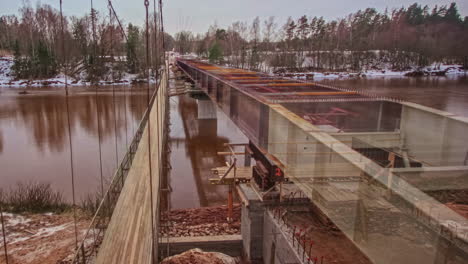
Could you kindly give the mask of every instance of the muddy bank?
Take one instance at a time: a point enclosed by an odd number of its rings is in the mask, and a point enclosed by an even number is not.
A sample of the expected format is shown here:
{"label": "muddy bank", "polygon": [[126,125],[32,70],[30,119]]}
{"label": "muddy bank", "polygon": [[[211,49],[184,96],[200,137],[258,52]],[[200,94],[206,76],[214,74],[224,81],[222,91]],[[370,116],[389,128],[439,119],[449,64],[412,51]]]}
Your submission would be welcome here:
{"label": "muddy bank", "polygon": [[[75,234],[75,226],[72,212],[61,214],[15,214],[5,213],[4,215],[8,255],[9,264],[52,264],[59,263],[63,260],[73,256],[76,241]],[[80,242],[90,223],[90,219],[84,216],[80,216],[76,225],[78,232],[78,241]],[[0,234],[0,247],[3,254],[3,238]],[[0,256],[0,264],[6,263],[2,253]]]}
{"label": "muddy bank", "polygon": [[169,212],[169,228],[162,228],[161,231],[163,236],[176,237],[189,237],[204,236],[227,235],[240,234],[240,226],[241,206],[235,204],[233,214],[233,221],[230,223],[227,222],[227,206],[210,207],[206,207],[191,209],[174,210]]}

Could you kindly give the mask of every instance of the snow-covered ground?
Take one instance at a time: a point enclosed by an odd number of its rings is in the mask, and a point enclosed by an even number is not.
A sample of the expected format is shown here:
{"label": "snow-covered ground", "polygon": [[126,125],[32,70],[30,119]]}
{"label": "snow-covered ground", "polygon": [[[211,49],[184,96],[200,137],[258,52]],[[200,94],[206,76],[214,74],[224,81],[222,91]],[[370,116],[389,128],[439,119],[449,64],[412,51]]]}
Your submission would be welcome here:
{"label": "snow-covered ground", "polygon": [[[69,86],[86,86],[91,85],[91,83],[83,80],[75,80],[71,77],[65,78],[65,74],[59,74],[52,78],[40,80],[15,80],[11,69],[14,63],[13,61],[13,57],[0,57],[0,87],[29,87],[52,86],[65,86],[66,79]],[[120,80],[116,80],[112,82],[103,80],[99,81],[99,85],[112,85],[117,84],[121,85],[130,84],[135,80],[138,80],[136,74],[132,74],[124,73],[122,78]],[[154,84],[154,79],[149,80]]]}
{"label": "snow-covered ground", "polygon": [[[8,256],[11,263],[40,264],[38,263],[61,263],[61,261],[73,255],[75,244],[75,238],[73,217],[69,214],[65,214],[59,215],[50,213],[46,214],[27,214],[23,215],[19,214],[4,213],[6,237],[8,252]],[[80,218],[77,224],[78,238],[82,240],[89,224],[89,220]],[[0,242],[0,248],[3,248],[3,236]],[[0,231],[2,226],[0,222]]]}
{"label": "snow-covered ground", "polygon": [[[336,79],[365,78],[390,77],[406,77],[406,75],[416,71],[417,70],[405,71],[395,71],[386,69],[384,70],[367,70],[359,72],[319,72],[315,71],[299,72],[288,72],[280,73],[279,75],[292,78],[313,80]],[[428,66],[419,70],[426,76],[438,76],[437,74],[445,71],[445,74],[440,76],[453,77],[459,75],[464,75],[468,73],[462,69],[464,68],[460,65],[443,65],[435,64]]]}
{"label": "snow-covered ground", "polygon": [[[67,79],[63,74],[59,74],[53,78],[42,80],[14,80],[13,74],[11,69],[13,65],[13,57],[0,57],[0,87],[30,87],[53,86],[64,86],[66,79],[69,86],[88,86],[92,83],[82,80],[75,80],[69,77]],[[291,72],[285,71],[278,74],[278,75],[292,78],[312,80],[337,79],[363,78],[386,77],[402,77],[416,70],[408,71],[392,71],[382,63],[382,70],[366,70],[359,72],[335,72],[331,71],[325,72],[310,71],[304,72]],[[419,69],[427,75],[436,75],[445,70],[445,76],[453,77],[458,75],[462,75],[466,74],[461,65],[455,65],[435,64]],[[130,84],[139,79],[136,74],[132,74],[124,73],[120,80],[110,81],[103,80],[99,81],[99,85]],[[170,54],[170,61],[174,61],[178,54]],[[185,58],[196,58],[193,53]],[[269,69],[265,65],[264,69]],[[154,79],[149,80],[154,83]],[[308,63],[304,62],[303,66]]]}

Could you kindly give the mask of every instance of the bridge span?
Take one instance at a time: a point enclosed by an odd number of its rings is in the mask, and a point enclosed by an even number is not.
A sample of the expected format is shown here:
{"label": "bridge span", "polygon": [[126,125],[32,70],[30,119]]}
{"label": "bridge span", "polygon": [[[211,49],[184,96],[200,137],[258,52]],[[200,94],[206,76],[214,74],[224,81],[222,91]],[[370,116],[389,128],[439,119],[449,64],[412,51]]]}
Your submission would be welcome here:
{"label": "bridge span", "polygon": [[[262,260],[266,263],[310,263],[311,249],[297,241],[316,240],[304,231],[298,239],[296,231],[297,207],[291,207],[296,195],[312,216],[320,220],[302,221],[305,230],[314,230],[313,225],[319,222],[326,226],[334,226],[354,248],[350,256],[331,242],[333,238],[320,241],[322,250],[313,253],[324,258],[331,248],[343,259],[363,258],[364,263],[410,263],[416,258],[429,262],[442,263],[445,258],[458,263],[467,259],[468,245],[468,221],[455,208],[446,205],[443,193],[455,194],[468,188],[467,143],[468,119],[437,110],[391,98],[382,98],[348,89],[338,88],[314,83],[280,78],[260,73],[216,66],[198,61],[178,59],[175,65],[228,116],[250,140],[245,153],[254,163],[243,168],[244,174],[251,174],[252,182],[235,185],[242,202],[242,235],[244,256],[252,260]],[[140,143],[133,144],[116,175],[87,236],[77,251],[76,263],[157,263],[159,248],[163,239],[158,234],[160,214],[160,187],[162,163],[167,136],[167,72],[151,102],[151,107],[136,137]]]}
{"label": "bridge span", "polygon": [[[350,89],[334,87],[311,82],[280,78],[267,74],[218,66],[195,60],[177,59],[177,65],[243,132],[250,139],[249,151],[256,164],[251,168],[254,183],[238,185],[240,196],[244,198],[242,230],[244,253],[251,259],[261,259],[268,263],[308,263],[309,248],[304,244],[294,249],[294,241],[317,241],[312,230],[306,237],[305,232],[296,237],[294,221],[284,220],[297,211],[283,204],[299,191],[301,196],[307,198],[314,216],[327,221],[337,228],[369,263],[413,263],[415,259],[433,263],[445,263],[449,260],[460,263],[468,259],[468,220],[447,199],[448,192],[461,197],[468,187],[468,119],[420,105],[392,98],[379,97]],[[336,249],[330,239],[320,241],[324,250],[315,254],[324,257],[331,247],[334,254],[344,254],[345,249]],[[279,238],[270,238],[270,231],[287,237],[279,244]],[[313,220],[307,224],[300,223],[305,230],[315,229]],[[264,212],[251,204],[258,200],[264,207]],[[356,261],[359,257],[350,256],[349,261]],[[284,190],[293,187],[294,193]],[[277,191],[277,196],[271,194]]]}

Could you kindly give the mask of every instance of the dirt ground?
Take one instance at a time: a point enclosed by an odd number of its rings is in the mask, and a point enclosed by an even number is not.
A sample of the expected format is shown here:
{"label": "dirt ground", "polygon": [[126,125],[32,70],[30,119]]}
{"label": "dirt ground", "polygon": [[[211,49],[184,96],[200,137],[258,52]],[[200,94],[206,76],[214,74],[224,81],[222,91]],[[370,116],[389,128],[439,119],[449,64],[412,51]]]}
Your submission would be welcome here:
{"label": "dirt ground", "polygon": [[169,231],[166,227],[161,229],[163,236],[177,237],[200,236],[225,235],[240,234],[240,221],[241,209],[240,205],[235,205],[233,212],[233,221],[230,223],[227,222],[227,206],[209,207],[191,209],[175,210],[169,212]]}
{"label": "dirt ground", "polygon": [[324,225],[316,218],[311,214],[289,214],[287,222],[296,227],[297,232],[302,231],[306,233],[308,238],[313,238],[313,244],[311,252],[311,260],[313,260],[316,256],[318,263],[335,263],[346,264],[350,263],[357,264],[371,264],[372,262],[357,248],[347,238],[344,234],[340,232],[338,228],[333,225]]}
{"label": "dirt ground", "polygon": [[[73,217],[72,213],[58,214],[34,214],[30,215],[24,214],[20,215],[6,213],[4,216],[7,241],[8,256],[9,264],[54,264],[59,263],[64,259],[73,255],[75,246],[75,231]],[[78,235],[79,233],[78,241],[82,241],[81,240],[88,227],[90,221],[86,218],[81,218],[77,223]],[[6,263],[4,257],[3,238],[0,234],[0,264]]]}

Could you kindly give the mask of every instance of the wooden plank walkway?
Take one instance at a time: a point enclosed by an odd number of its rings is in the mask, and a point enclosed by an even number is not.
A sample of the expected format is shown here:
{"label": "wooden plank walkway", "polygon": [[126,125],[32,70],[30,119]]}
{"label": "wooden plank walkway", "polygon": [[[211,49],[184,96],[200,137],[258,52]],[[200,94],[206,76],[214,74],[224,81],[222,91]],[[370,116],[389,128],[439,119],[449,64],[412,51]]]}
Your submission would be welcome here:
{"label": "wooden plank walkway", "polygon": [[[148,122],[146,126],[133,162],[106,232],[96,260],[97,264],[139,263],[144,264],[152,262],[152,248],[153,244],[151,223],[152,213],[154,214],[154,223],[157,227],[159,197],[158,193],[159,185],[159,178],[160,165],[158,161],[162,150],[162,137],[164,128],[165,118],[167,82],[164,74],[157,97],[155,100],[152,109],[150,113],[149,122],[151,134],[151,146],[152,174],[150,179],[149,155]],[[157,251],[158,231],[156,227],[154,230],[155,252],[155,259],[157,259]],[[153,189],[153,202],[154,210],[151,210],[151,201],[150,180],[151,178]]]}

